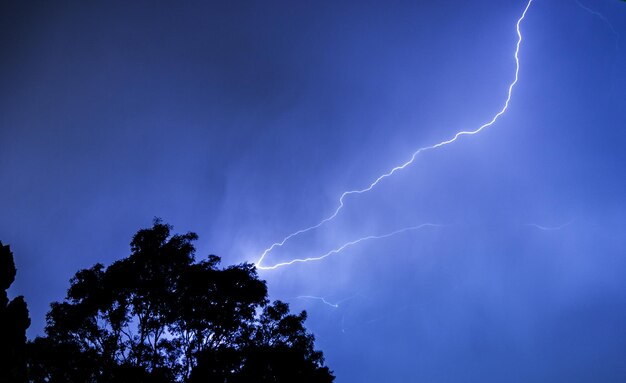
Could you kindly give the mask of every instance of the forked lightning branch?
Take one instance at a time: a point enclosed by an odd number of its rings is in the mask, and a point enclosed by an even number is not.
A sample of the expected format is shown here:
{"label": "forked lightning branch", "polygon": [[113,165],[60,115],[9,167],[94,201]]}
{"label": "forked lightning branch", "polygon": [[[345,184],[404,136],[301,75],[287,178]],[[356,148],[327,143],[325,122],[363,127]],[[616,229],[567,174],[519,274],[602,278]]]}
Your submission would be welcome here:
{"label": "forked lightning branch", "polygon": [[386,238],[406,232],[441,225],[426,223],[421,225],[402,228],[385,234],[365,236],[346,243],[330,251],[315,257],[301,258],[295,258],[289,261],[268,265],[263,264],[266,258],[273,250],[286,244],[290,239],[310,231],[314,230],[335,219],[345,205],[347,197],[357,194],[367,193],[377,186],[380,182],[411,165],[422,152],[439,148],[456,142],[460,137],[474,135],[495,124],[498,120],[508,109],[514,87],[518,83],[520,66],[519,55],[522,40],[521,25],[533,0],[529,0],[516,24],[517,41],[514,52],[515,68],[514,77],[508,88],[507,95],[502,107],[488,122],[472,130],[460,130],[450,138],[430,146],[422,147],[413,152],[407,161],[394,167],[378,177],[365,188],[347,191],[340,196],[338,205],[332,214],[312,226],[298,230],[286,236],[279,242],[274,243],[263,252],[255,263],[257,268],[263,270],[275,269],[281,267],[305,262],[318,261],[332,255],[337,254],[350,247],[365,241]]}

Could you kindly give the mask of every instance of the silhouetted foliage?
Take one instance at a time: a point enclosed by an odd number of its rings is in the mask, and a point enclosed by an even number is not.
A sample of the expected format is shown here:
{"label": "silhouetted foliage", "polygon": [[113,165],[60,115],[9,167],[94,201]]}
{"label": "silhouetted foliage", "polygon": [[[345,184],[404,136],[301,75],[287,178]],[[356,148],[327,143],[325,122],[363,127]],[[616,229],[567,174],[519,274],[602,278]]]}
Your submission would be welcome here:
{"label": "silhouetted foliage", "polygon": [[37,338],[29,346],[31,381],[38,382],[331,382],[335,379],[324,363],[322,353],[314,350],[313,336],[307,333],[303,324],[307,314],[291,315],[285,302],[268,302],[266,283],[258,279],[254,265],[248,264],[219,268],[220,257],[215,256],[196,262],[194,257],[196,234],[171,235],[171,226],[155,220],[153,227],[137,231],[131,243],[131,255],[106,267],[101,264],[77,272],[73,277],[65,301],[53,303],[47,316],[46,337]]}
{"label": "silhouetted foliage", "polygon": [[3,246],[0,241],[0,383],[8,382],[13,383],[26,382],[26,361],[25,357],[26,331],[30,324],[27,306],[21,295],[10,301],[6,290],[11,286],[15,279],[16,271],[13,255],[9,246]]}

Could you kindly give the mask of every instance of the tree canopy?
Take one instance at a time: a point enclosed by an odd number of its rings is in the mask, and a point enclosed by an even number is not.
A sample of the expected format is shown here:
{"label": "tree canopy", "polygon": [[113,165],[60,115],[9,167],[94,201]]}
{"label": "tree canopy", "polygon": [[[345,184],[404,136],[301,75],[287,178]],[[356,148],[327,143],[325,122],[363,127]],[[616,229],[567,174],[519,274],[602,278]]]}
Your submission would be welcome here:
{"label": "tree canopy", "polygon": [[279,301],[269,302],[266,282],[260,280],[253,265],[245,264],[220,268],[220,257],[212,255],[196,262],[194,242],[197,238],[196,233],[172,234],[172,227],[157,219],[151,228],[139,230],[131,241],[131,255],[106,267],[101,264],[78,271],[72,279],[65,300],[52,304],[47,317],[46,336],[37,338],[28,345],[29,356],[28,365],[32,382],[248,382],[332,382],[334,377],[324,362],[322,353],[314,350],[314,338],[304,327],[306,312],[291,315],[287,304]]}
{"label": "tree canopy", "polygon": [[16,274],[16,269],[13,256],[9,246],[3,246],[0,241],[0,358],[0,383],[17,383],[26,381],[25,356],[26,331],[30,324],[28,309],[23,297],[19,296],[10,301],[6,291],[14,282]]}

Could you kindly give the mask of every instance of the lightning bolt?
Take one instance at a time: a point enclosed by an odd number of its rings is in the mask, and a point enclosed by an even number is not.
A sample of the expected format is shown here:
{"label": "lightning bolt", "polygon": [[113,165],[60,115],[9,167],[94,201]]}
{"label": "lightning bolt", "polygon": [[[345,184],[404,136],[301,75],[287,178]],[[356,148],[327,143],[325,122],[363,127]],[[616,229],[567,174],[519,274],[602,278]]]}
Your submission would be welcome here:
{"label": "lightning bolt", "polygon": [[575,0],[578,6],[587,12],[597,17],[607,24],[610,29],[612,32],[615,38],[615,49],[618,50],[619,48],[619,42],[620,36],[616,29],[615,29],[613,25],[603,14],[588,7],[583,4],[579,1]]}
{"label": "lightning bolt", "polygon": [[309,295],[305,295],[297,296],[296,299],[303,299],[318,300],[327,305],[334,308],[339,308],[340,304],[347,301],[351,300],[359,296],[363,296],[362,294],[358,293],[356,294],[340,300],[335,303],[332,303],[328,301],[323,297]]}
{"label": "lightning bolt", "polygon": [[339,302],[334,304],[326,300],[325,298],[321,297],[306,295],[302,296],[298,296],[295,298],[300,299],[305,299],[318,300],[327,305],[334,308],[339,308]]}
{"label": "lightning bolt", "polygon": [[560,230],[572,224],[573,220],[557,226],[545,226],[534,223],[530,223],[525,225],[528,226],[536,228],[540,230],[547,231],[551,231]]}
{"label": "lightning bolt", "polygon": [[[521,23],[524,19],[533,0],[529,0],[516,23],[517,41],[514,56],[516,65],[514,79],[509,85],[506,99],[501,109],[487,122],[473,130],[467,130],[459,131],[450,138],[430,146],[422,147],[413,152],[409,159],[403,163],[392,168],[388,171],[378,177],[365,188],[343,192],[340,197],[338,206],[332,214],[315,225],[302,229],[296,231],[286,236],[279,242],[275,242],[271,246],[264,250],[255,264],[258,269],[267,270],[302,262],[317,261],[340,252],[346,248],[366,240],[387,238],[405,231],[412,230],[423,227],[424,225],[413,227],[404,228],[394,232],[379,236],[368,236],[345,244],[340,247],[318,257],[314,257],[301,259],[297,259],[287,262],[278,263],[272,266],[263,266],[262,263],[267,255],[277,247],[281,247],[292,238],[318,228],[332,220],[338,215],[345,205],[345,201],[348,196],[366,193],[370,191],[382,181],[399,171],[404,169],[413,163],[418,155],[423,152],[439,148],[453,143],[463,136],[468,135],[474,135],[479,133],[486,128],[492,125],[507,111],[512,95],[513,89],[518,82],[520,65],[519,56],[520,47],[522,40],[522,36],[520,28]],[[437,226],[431,224],[425,225]]]}
{"label": "lightning bolt", "polygon": [[[306,295],[297,296],[296,299],[303,299],[316,300],[321,302],[326,305],[331,307],[334,309],[339,309],[341,303],[351,300],[359,296],[366,297],[359,293],[358,293],[333,303],[328,301],[323,297],[318,296]],[[341,332],[345,334],[345,314],[342,314],[341,321]]]}
{"label": "lightning bolt", "polygon": [[428,223],[427,223],[416,226],[406,227],[392,232],[380,235],[371,235],[348,242],[319,256],[306,258],[297,258],[287,262],[283,262],[270,266],[262,266],[257,261],[256,268],[263,270],[270,270],[285,266],[292,265],[296,263],[300,263],[314,261],[318,261],[340,252],[350,247],[365,241],[371,240],[388,238],[408,231],[418,230],[427,227],[441,227],[444,225]]}

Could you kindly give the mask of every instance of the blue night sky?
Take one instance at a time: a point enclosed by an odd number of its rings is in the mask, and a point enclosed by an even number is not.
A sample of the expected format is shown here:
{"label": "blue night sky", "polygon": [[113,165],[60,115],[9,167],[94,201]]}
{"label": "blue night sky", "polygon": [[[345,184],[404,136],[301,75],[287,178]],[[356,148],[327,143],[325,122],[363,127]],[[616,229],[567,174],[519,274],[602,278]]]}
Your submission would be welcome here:
{"label": "blue night sky", "polygon": [[[354,1],[46,2],[2,1],[0,15],[0,240],[12,246],[19,272],[11,293],[25,295],[33,321],[29,336],[41,335],[49,302],[62,299],[74,272],[98,262],[107,263],[128,255],[131,236],[158,216],[181,232],[198,232],[198,256],[218,254],[225,264],[257,261],[264,249],[295,231],[315,224],[335,211],[342,192],[366,187],[381,174],[409,159],[414,150],[451,138],[458,130],[472,130],[491,119],[502,107],[515,72],[516,22],[526,5],[526,0]],[[323,260],[259,271],[273,298],[289,301],[293,310],[308,310],[308,324],[339,383],[377,382],[626,382],[626,71],[626,2],[609,0],[534,0],[521,26],[520,73],[508,110],[493,126],[441,148],[421,153],[412,165],[379,183],[371,192],[347,197],[338,218],[317,229],[297,236],[265,256],[264,265],[318,256],[351,241],[426,223],[440,224],[381,239],[361,242]]]}

